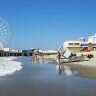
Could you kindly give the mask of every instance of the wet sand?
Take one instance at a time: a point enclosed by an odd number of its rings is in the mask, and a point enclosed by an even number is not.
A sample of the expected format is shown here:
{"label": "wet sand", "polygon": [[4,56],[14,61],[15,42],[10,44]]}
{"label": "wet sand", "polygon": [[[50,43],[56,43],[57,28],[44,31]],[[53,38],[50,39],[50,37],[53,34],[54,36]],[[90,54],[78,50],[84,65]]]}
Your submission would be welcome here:
{"label": "wet sand", "polygon": [[[19,58],[18,61],[21,61],[23,65],[23,69],[19,71],[12,75],[9,75],[4,77],[0,77],[0,96],[96,96],[96,79],[85,78],[78,76],[77,76],[74,74],[67,76],[62,70],[62,74],[56,73],[56,64],[49,64],[45,62],[40,64],[40,62],[34,63],[33,65],[33,62],[30,57],[22,57],[24,58]],[[73,70],[74,72],[74,69]]]}

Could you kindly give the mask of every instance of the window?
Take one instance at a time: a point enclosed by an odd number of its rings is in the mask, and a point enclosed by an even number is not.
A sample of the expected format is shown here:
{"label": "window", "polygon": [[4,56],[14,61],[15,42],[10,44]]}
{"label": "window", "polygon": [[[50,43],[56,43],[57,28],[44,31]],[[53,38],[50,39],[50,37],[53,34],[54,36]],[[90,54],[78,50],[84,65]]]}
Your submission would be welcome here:
{"label": "window", "polygon": [[75,45],[79,45],[79,43],[75,43]]}
{"label": "window", "polygon": [[69,43],[69,45],[75,45],[73,43]]}

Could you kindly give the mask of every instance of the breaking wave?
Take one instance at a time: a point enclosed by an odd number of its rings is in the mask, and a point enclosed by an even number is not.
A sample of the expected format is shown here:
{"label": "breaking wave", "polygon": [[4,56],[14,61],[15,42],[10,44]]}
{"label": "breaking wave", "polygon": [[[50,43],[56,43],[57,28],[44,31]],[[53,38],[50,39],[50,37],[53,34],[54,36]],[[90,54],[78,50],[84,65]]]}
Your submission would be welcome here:
{"label": "breaking wave", "polygon": [[0,76],[4,76],[8,75],[13,74],[17,71],[21,70],[23,67],[22,68],[22,63],[21,62],[13,61],[12,60],[16,57],[0,57]]}
{"label": "breaking wave", "polygon": [[0,57],[0,61],[3,61],[1,60],[6,61],[11,61],[15,59],[16,58],[18,57],[14,57],[10,56],[12,57]]}

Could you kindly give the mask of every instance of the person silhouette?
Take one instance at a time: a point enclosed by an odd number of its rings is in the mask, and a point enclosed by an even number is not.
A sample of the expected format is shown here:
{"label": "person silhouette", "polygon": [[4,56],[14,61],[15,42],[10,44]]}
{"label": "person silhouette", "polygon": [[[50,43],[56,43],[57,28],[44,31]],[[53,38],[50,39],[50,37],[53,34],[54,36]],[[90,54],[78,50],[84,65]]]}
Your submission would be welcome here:
{"label": "person silhouette", "polygon": [[60,76],[62,72],[62,70],[60,64],[59,63],[56,67],[56,71]]}
{"label": "person silhouette", "polygon": [[60,58],[61,56],[59,51],[58,50],[57,57],[58,63],[60,63]]}

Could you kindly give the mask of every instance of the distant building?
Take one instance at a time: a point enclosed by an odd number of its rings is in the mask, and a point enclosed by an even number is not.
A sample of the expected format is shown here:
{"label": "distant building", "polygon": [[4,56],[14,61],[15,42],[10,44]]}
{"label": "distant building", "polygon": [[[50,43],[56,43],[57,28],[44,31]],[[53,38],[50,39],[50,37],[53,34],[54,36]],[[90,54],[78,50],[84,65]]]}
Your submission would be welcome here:
{"label": "distant building", "polygon": [[85,42],[85,38],[84,37],[80,37],[79,41],[80,39],[80,42]]}
{"label": "distant building", "polygon": [[88,39],[88,42],[92,43],[96,43],[96,33],[94,36],[90,36]]}
{"label": "distant building", "polygon": [[45,54],[49,53],[53,53],[54,54],[58,52],[54,50],[39,50],[39,52],[43,53],[47,53]]}
{"label": "distant building", "polygon": [[10,48],[4,48],[4,50],[3,48],[4,52],[9,52],[10,50]]}
{"label": "distant building", "polygon": [[95,36],[91,36],[89,37],[87,42],[81,42],[81,47],[86,50],[86,49],[91,50],[96,50],[96,34],[93,35]]}
{"label": "distant building", "polygon": [[67,48],[72,52],[77,52],[81,50],[81,47],[80,40],[69,40],[71,41],[67,40],[69,41],[65,41],[63,45],[65,47],[63,48]]}
{"label": "distant building", "polygon": [[0,50],[3,50],[3,45],[0,41]]}
{"label": "distant building", "polygon": [[80,50],[96,50],[96,33],[94,36],[90,36],[88,39],[88,42],[87,40],[86,42],[84,37],[80,37],[80,39],[78,40],[71,40],[65,41],[63,45],[65,49],[66,48],[67,48],[72,52],[80,52]]}

